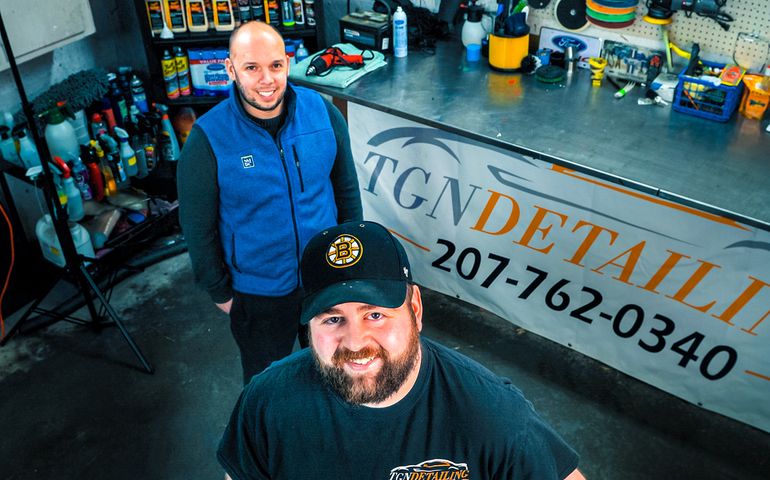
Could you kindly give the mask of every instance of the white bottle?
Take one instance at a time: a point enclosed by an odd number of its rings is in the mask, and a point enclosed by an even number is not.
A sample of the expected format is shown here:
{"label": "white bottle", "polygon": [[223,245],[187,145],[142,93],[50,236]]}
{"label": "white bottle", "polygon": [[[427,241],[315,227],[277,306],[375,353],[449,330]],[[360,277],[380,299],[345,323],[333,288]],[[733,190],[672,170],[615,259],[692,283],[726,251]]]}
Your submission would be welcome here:
{"label": "white bottle", "polygon": [[23,129],[19,131],[19,155],[25,168],[29,169],[36,166],[41,166],[39,154],[35,145],[30,138],[26,135],[26,131]]}
{"label": "white bottle", "polygon": [[127,176],[131,177],[138,175],[138,168],[137,159],[134,151],[129,144],[129,134],[123,129],[119,127],[115,127],[114,130],[115,134],[118,138],[120,143],[120,158]]}
{"label": "white bottle", "polygon": [[398,6],[396,11],[393,16],[393,35],[394,55],[398,58],[406,57],[408,53],[407,38],[407,20],[406,13],[402,10],[401,6]]}
{"label": "white bottle", "polygon": [[[60,267],[66,267],[66,261],[50,215],[46,214],[37,221],[35,230],[44,258],[54,264]],[[88,258],[94,258],[95,254],[92,242],[88,231],[83,227],[77,223],[70,223],[69,227],[73,242],[78,253]]]}
{"label": "white bottle", "polygon": [[80,150],[76,132],[70,123],[66,121],[60,109],[57,107],[49,111],[47,118],[48,124],[45,129],[45,139],[48,145],[52,157],[58,156],[65,161],[71,161],[79,155]]}

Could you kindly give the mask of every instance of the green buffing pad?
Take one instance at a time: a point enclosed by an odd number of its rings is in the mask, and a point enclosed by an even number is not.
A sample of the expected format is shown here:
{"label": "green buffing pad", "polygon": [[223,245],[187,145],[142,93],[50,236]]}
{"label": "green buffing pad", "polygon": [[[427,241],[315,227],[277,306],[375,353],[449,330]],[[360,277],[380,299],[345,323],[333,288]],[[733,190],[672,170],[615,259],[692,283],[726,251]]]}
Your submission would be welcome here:
{"label": "green buffing pad", "polygon": [[563,81],[565,76],[565,71],[563,68],[553,65],[546,65],[538,68],[535,72],[536,79],[541,82],[546,83],[557,83]]}

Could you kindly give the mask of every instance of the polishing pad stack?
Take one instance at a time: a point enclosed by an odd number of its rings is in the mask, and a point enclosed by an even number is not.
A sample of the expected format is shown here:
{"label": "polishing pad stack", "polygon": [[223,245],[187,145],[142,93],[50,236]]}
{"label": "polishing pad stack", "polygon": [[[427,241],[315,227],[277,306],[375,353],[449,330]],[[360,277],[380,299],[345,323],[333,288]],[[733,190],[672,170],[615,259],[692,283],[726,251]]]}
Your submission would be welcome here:
{"label": "polishing pad stack", "polygon": [[636,18],[636,8],[639,0],[586,0],[586,18],[588,22],[599,27],[611,29],[618,29],[627,27],[633,24]]}

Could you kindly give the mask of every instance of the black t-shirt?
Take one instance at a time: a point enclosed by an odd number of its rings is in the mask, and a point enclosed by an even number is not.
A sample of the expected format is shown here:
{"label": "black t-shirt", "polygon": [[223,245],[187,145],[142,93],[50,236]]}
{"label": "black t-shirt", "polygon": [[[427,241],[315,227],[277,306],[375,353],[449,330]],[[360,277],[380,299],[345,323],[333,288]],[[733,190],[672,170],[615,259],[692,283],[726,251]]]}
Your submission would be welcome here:
{"label": "black t-shirt", "polygon": [[479,364],[424,337],[421,341],[423,354],[418,380],[406,397],[389,408],[373,408],[347,403],[322,383],[308,348],[277,362],[253,379],[241,395],[219,446],[218,459],[233,480],[260,479],[341,479],[383,480],[518,479],[563,479],[577,467],[578,455],[534,410],[530,402],[506,379],[497,376]]}

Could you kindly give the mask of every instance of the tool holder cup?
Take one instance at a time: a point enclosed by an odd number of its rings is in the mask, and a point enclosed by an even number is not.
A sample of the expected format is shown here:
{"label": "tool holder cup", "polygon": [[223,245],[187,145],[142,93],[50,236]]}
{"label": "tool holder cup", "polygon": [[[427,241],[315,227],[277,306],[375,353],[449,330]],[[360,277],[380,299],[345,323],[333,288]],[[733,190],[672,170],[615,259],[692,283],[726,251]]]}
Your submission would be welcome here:
{"label": "tool holder cup", "polygon": [[508,72],[519,70],[523,59],[528,55],[529,49],[529,35],[530,29],[526,22],[526,15],[520,12],[509,16],[504,23],[504,28],[491,34],[489,38],[489,63],[492,68],[496,70]]}

